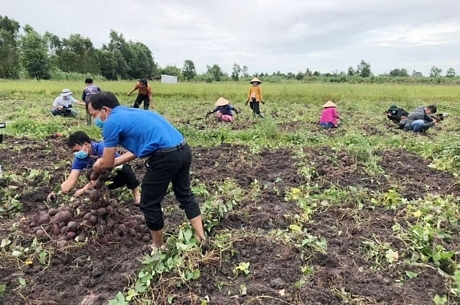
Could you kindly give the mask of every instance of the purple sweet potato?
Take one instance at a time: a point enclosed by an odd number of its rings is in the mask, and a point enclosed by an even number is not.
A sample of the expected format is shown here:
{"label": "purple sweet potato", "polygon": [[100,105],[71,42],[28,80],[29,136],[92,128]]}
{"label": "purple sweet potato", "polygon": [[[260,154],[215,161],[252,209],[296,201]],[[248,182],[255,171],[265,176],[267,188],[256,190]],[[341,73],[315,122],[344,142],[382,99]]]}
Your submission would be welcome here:
{"label": "purple sweet potato", "polygon": [[98,202],[101,198],[103,194],[102,193],[100,190],[94,189],[93,191],[92,189],[89,195],[89,199],[94,203]]}
{"label": "purple sweet potato", "polygon": [[97,210],[99,216],[103,216],[107,215],[107,211],[106,208],[102,207]]}
{"label": "purple sweet potato", "polygon": [[62,228],[61,226],[60,233],[61,235],[65,235],[67,232],[67,226],[63,226]]}
{"label": "purple sweet potato", "polygon": [[70,221],[67,225],[67,231],[70,232],[76,232],[78,227],[78,222],[74,221]]}
{"label": "purple sweet potato", "polygon": [[49,222],[51,217],[50,216],[48,213],[44,212],[40,212],[39,215],[37,223],[37,225],[42,225]]}
{"label": "purple sweet potato", "polygon": [[41,238],[46,236],[45,232],[41,229],[38,229],[35,233],[38,238]]}
{"label": "purple sweet potato", "polygon": [[83,232],[82,232],[78,235],[77,240],[79,242],[84,242],[86,238],[86,234]]}
{"label": "purple sweet potato", "polygon": [[76,233],[74,232],[68,232],[66,236],[67,241],[68,240],[71,240],[75,238],[76,237]]}
{"label": "purple sweet potato", "polygon": [[54,218],[55,222],[62,223],[67,223],[71,220],[73,215],[72,214],[71,212],[66,210],[62,210],[54,216]]}
{"label": "purple sweet potato", "polygon": [[48,212],[49,215],[52,216],[56,215],[58,212],[59,211],[55,208],[50,208]]}
{"label": "purple sweet potato", "polygon": [[52,229],[52,234],[56,236],[60,234],[61,230],[61,229],[57,223],[54,223],[52,226],[51,231]]}
{"label": "purple sweet potato", "polygon": [[96,225],[98,221],[98,217],[94,215],[93,214],[89,220],[90,225],[94,226]]}

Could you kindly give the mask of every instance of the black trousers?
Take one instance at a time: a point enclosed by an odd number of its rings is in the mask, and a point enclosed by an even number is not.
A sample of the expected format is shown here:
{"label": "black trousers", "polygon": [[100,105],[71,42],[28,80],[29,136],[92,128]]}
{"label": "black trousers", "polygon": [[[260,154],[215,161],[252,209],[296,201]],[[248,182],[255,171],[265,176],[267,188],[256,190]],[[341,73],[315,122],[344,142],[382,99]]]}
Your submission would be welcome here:
{"label": "black trousers", "polygon": [[107,187],[112,190],[115,189],[125,186],[129,189],[131,190],[139,186],[140,184],[136,177],[134,172],[130,165],[124,164],[121,169],[116,172],[116,173],[110,180],[111,183]]}
{"label": "black trousers", "polygon": [[150,100],[148,96],[149,95],[144,95],[138,94],[134,103],[133,108],[139,108],[140,105],[143,101],[144,103],[144,109],[147,110],[149,109],[150,104]]}
{"label": "black trousers", "polygon": [[92,122],[92,119],[88,109],[89,101],[87,102],[85,101],[86,116],[86,120],[87,126],[91,126]]}
{"label": "black trousers", "polygon": [[187,143],[183,145],[178,145],[174,151],[163,153],[162,152],[154,153],[146,162],[147,171],[142,182],[142,188],[140,208],[144,214],[147,226],[151,230],[161,230],[164,226],[164,218],[161,205],[162,200],[166,194],[169,183],[172,183],[174,193],[177,199],[180,203],[180,208],[184,210],[188,219],[192,219],[202,214],[199,207],[191,190],[190,183],[190,168],[192,160],[192,155],[191,150]]}
{"label": "black trousers", "polygon": [[253,112],[258,115],[260,114],[260,110],[259,103],[261,102],[257,102],[254,98],[251,102],[250,100],[250,107]]}

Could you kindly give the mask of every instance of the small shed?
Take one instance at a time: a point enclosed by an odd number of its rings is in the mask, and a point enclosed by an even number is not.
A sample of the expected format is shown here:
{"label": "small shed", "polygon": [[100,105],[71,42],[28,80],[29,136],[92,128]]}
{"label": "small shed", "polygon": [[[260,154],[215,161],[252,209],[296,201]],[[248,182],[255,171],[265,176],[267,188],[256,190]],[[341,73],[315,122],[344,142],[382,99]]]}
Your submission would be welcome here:
{"label": "small shed", "polygon": [[161,75],[161,83],[173,84],[177,84],[177,76],[165,75]]}

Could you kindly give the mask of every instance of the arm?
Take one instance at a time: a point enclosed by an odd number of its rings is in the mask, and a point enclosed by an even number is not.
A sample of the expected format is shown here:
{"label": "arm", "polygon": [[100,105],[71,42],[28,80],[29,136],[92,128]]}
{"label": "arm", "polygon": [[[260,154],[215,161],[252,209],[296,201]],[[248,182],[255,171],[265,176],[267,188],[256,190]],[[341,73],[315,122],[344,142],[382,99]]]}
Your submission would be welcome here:
{"label": "arm", "polygon": [[334,111],[334,117],[338,119],[342,119],[341,118],[337,110],[335,108]]}
{"label": "arm", "polygon": [[82,106],[86,105],[84,102],[76,100],[75,98],[71,97],[69,98],[71,98],[73,103],[75,103],[79,105],[84,105]]}
{"label": "arm", "polygon": [[53,103],[52,108],[55,109],[62,109],[62,106],[59,106],[58,103],[58,99],[60,98],[56,98]]}
{"label": "arm", "polygon": [[258,86],[259,95],[261,103],[262,101],[263,103],[263,97],[262,90],[260,86]]}
{"label": "arm", "polygon": [[218,107],[214,108],[216,109],[207,112],[206,117],[207,117],[211,114],[216,112],[217,110],[218,112]]}
{"label": "arm", "polygon": [[96,172],[100,173],[110,169],[114,167],[115,163],[115,161],[116,147],[105,147],[104,150],[102,157],[97,160],[93,166],[93,168]]}
{"label": "arm", "polygon": [[86,90],[83,90],[81,101],[84,102],[86,97]]}
{"label": "arm", "polygon": [[74,196],[79,196],[83,195],[83,193],[87,190],[88,190],[92,189],[96,181],[91,181],[88,183],[82,188],[78,190],[74,193]]}
{"label": "arm", "polygon": [[135,87],[130,91],[127,93],[128,96],[133,92],[140,88],[139,83],[136,83]]}
{"label": "arm", "polygon": [[61,185],[61,189],[62,193],[68,193],[75,185],[76,184],[81,172],[80,170],[74,170],[76,169],[72,170],[69,176]]}
{"label": "arm", "polygon": [[134,154],[128,151],[119,157],[115,158],[114,165],[115,167],[131,161],[137,158]]}
{"label": "arm", "polygon": [[251,87],[248,92],[247,98],[247,102],[246,102],[247,104],[250,100],[251,94]]}

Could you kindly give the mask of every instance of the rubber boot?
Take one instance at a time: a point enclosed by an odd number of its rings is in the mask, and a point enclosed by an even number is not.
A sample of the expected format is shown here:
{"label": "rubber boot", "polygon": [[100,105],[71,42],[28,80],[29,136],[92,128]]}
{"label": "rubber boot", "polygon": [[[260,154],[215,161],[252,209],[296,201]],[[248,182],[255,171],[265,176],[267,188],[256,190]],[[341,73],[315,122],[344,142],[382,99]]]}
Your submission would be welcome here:
{"label": "rubber boot", "polygon": [[258,115],[260,118],[264,118],[265,117],[261,114],[263,113],[258,113]]}

